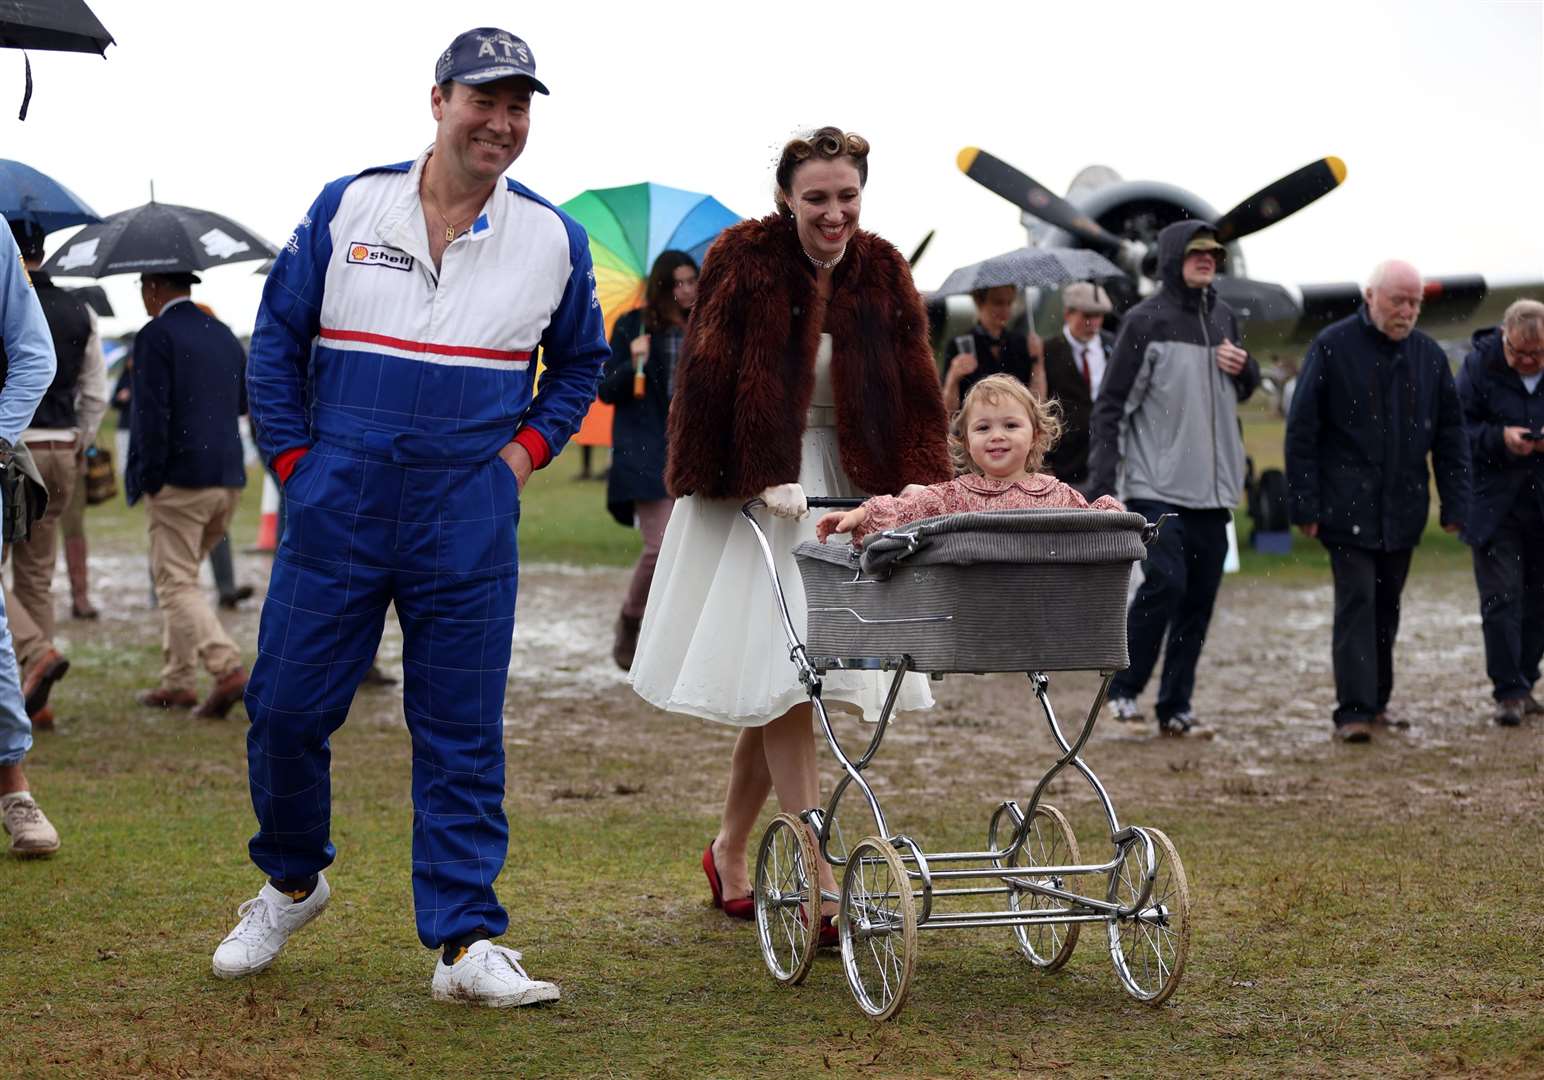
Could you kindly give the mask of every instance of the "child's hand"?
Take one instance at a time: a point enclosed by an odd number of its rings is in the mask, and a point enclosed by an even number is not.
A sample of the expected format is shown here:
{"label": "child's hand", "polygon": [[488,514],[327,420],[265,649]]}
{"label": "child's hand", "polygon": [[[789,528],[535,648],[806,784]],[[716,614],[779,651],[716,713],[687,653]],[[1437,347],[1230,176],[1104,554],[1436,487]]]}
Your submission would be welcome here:
{"label": "child's hand", "polygon": [[860,507],[850,511],[833,511],[823,516],[817,523],[816,528],[817,540],[823,543],[833,533],[850,533],[866,519],[866,510]]}

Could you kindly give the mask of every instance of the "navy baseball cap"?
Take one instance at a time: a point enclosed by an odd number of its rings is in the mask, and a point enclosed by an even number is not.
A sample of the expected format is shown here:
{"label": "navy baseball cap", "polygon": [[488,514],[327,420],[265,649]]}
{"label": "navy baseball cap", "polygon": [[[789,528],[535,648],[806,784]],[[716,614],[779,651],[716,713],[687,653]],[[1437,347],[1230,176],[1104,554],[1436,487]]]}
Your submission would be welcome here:
{"label": "navy baseball cap", "polygon": [[451,81],[469,85],[476,85],[511,77],[523,77],[529,79],[535,91],[549,95],[547,87],[536,78],[533,54],[525,40],[498,28],[484,27],[463,32],[444,50],[436,64],[435,77],[436,85]]}

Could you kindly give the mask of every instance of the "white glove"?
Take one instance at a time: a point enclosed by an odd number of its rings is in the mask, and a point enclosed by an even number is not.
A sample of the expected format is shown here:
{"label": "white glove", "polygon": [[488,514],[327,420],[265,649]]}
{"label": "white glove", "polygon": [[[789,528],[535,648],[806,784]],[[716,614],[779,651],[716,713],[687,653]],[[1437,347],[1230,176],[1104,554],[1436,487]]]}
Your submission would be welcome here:
{"label": "white glove", "polygon": [[759,497],[774,515],[785,518],[802,519],[808,516],[809,510],[805,494],[798,483],[789,483],[769,487],[760,493]]}

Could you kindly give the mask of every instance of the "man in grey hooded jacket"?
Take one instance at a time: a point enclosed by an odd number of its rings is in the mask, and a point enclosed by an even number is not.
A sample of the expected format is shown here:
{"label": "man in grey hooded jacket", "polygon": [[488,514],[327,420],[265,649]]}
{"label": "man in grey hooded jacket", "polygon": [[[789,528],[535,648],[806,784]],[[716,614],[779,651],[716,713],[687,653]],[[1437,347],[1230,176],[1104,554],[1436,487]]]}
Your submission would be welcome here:
{"label": "man in grey hooded jacket", "polygon": [[1209,223],[1193,219],[1168,225],[1159,235],[1157,255],[1162,288],[1125,314],[1091,419],[1088,496],[1116,493],[1129,509],[1153,520],[1172,513],[1143,562],[1144,580],[1127,615],[1131,665],[1115,677],[1110,689],[1111,708],[1119,720],[1143,721],[1136,701],[1153,671],[1167,634],[1167,650],[1155,711],[1162,735],[1209,738],[1212,731],[1197,721],[1190,707],[1196,669],[1222,575],[1227,548],[1226,527],[1243,487],[1246,460],[1236,407],[1260,384],[1259,365],[1241,348],[1238,321],[1211,284],[1227,253]]}

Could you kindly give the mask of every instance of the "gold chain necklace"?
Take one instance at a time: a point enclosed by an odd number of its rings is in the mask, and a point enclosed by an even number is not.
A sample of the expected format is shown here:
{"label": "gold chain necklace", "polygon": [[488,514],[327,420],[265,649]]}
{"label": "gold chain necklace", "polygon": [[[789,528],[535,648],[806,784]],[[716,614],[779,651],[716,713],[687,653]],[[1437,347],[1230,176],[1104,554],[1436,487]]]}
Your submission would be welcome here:
{"label": "gold chain necklace", "polygon": [[[445,225],[445,240],[447,244],[453,242],[459,231],[453,223],[446,216],[441,209],[437,199],[433,194],[427,183],[425,181],[422,186],[425,194],[429,196],[430,203],[437,214]],[[467,222],[468,227],[477,215],[475,210]]]}

